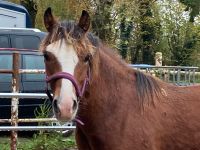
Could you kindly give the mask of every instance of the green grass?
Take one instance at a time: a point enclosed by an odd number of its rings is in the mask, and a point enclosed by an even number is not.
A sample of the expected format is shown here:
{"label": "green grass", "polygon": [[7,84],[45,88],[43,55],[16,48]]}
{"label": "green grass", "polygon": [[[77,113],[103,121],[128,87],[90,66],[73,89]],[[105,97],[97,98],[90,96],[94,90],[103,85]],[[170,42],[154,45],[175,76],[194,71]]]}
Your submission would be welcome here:
{"label": "green grass", "polygon": [[5,150],[10,150],[10,146],[9,148],[10,144],[10,141],[8,137],[0,137],[0,149]]}
{"label": "green grass", "polygon": [[[68,137],[67,138],[62,136],[61,134],[57,133],[42,133],[44,134],[39,134],[35,135],[31,138],[19,138],[18,141],[17,149],[20,150],[64,150],[68,148],[76,148],[76,145],[74,136]],[[0,149],[3,150],[10,150],[10,141],[9,137],[1,137],[0,140]]]}

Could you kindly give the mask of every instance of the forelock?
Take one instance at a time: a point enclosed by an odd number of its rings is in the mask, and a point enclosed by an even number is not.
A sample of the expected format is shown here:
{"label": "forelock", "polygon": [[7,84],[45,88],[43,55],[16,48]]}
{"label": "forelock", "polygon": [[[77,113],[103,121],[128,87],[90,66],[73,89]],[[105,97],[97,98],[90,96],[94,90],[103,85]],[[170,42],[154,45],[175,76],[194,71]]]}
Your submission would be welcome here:
{"label": "forelock", "polygon": [[86,37],[85,34],[85,32],[78,26],[77,25],[74,21],[64,21],[62,22],[61,22],[55,26],[54,26],[53,30],[49,33],[43,41],[40,48],[41,50],[45,49],[46,46],[58,40],[63,38],[67,41],[78,41],[82,39],[83,38],[87,38],[86,41],[89,41],[93,47],[99,47],[99,42],[100,44],[99,38],[98,38],[91,33],[90,32],[86,33]]}

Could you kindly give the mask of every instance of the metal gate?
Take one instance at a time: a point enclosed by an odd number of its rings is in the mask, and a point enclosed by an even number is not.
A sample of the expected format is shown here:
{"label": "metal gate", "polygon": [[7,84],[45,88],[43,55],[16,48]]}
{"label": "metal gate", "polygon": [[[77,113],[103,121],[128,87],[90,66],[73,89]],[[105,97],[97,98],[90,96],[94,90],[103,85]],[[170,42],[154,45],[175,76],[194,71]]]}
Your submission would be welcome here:
{"label": "metal gate", "polygon": [[12,66],[12,70],[10,70],[0,69],[0,73],[11,74],[12,74],[12,93],[0,93],[0,98],[11,98],[11,119],[0,119],[0,123],[11,123],[11,126],[0,126],[0,131],[11,131],[11,142],[10,147],[11,145],[11,150],[16,150],[17,148],[17,138],[18,136],[16,131],[22,131],[41,130],[68,130],[75,129],[75,126],[18,126],[19,121],[20,122],[54,122],[57,120],[54,118],[27,118],[29,119],[18,118],[18,106],[20,98],[28,98],[26,99],[33,98],[39,98],[43,99],[47,98],[46,94],[44,93],[19,93],[19,75],[23,73],[39,74],[44,73],[45,73],[45,70],[31,69],[19,69],[20,63],[19,57],[20,53],[16,50],[12,55],[13,59]]}

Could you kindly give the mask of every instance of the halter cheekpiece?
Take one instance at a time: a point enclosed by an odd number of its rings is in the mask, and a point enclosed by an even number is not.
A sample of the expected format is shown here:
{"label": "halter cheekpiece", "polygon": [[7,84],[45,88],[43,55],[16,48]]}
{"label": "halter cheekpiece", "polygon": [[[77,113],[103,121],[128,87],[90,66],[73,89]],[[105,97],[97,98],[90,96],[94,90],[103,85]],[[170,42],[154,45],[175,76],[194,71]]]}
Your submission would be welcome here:
{"label": "halter cheekpiece", "polygon": [[87,75],[85,79],[84,80],[82,87],[79,86],[75,78],[74,77],[74,76],[69,73],[65,72],[58,72],[50,76],[46,76],[46,81],[47,85],[46,89],[46,93],[50,100],[53,101],[53,98],[48,88],[48,83],[49,83],[56,80],[61,79],[66,79],[70,81],[71,81],[71,82],[73,85],[76,91],[76,94],[79,101],[81,97],[82,98],[84,93],[86,89],[86,87],[89,83],[91,74],[90,64],[87,71]]}

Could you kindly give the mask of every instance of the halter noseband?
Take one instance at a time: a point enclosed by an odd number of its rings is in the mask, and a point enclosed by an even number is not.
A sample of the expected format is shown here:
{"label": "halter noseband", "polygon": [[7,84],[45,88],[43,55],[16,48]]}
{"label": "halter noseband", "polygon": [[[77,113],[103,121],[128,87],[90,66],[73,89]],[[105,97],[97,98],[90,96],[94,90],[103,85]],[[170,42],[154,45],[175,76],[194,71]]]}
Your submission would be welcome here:
{"label": "halter noseband", "polygon": [[[81,89],[73,75],[69,74],[71,73],[63,72],[58,72],[50,76],[47,76],[46,78],[46,82],[47,84],[55,80],[62,79],[62,78],[71,81],[71,82],[75,88],[77,97],[78,97],[78,100],[83,97],[83,95],[86,89],[86,85],[89,84],[91,74],[90,65],[89,66],[87,71],[87,75],[85,79],[84,78],[84,82],[82,87]],[[50,100],[53,101],[53,99],[52,95],[51,95],[47,85],[46,89],[46,93]]]}

